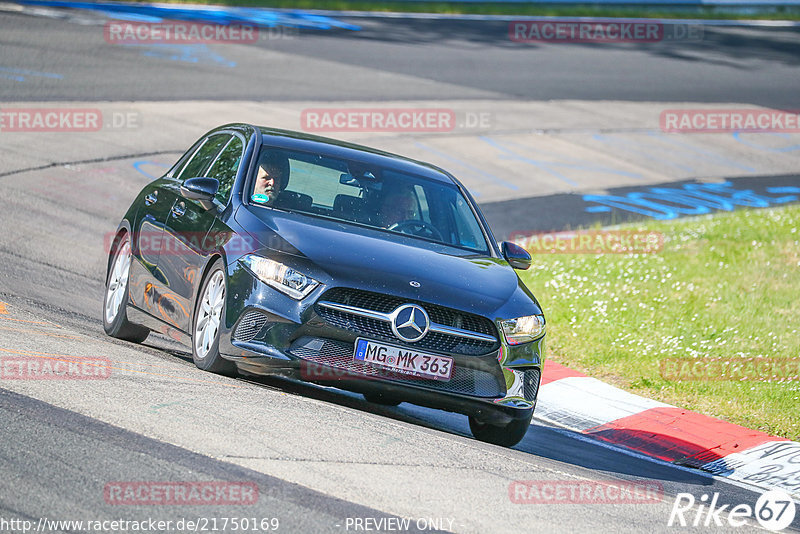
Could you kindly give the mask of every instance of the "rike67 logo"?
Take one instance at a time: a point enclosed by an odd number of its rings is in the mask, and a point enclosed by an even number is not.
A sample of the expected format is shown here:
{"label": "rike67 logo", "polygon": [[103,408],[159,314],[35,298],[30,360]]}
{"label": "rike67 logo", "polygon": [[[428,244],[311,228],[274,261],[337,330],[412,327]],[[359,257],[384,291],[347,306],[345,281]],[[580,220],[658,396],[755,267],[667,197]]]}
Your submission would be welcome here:
{"label": "rike67 logo", "polygon": [[785,529],[791,525],[795,517],[796,511],[796,506],[793,500],[786,492],[779,490],[772,490],[764,493],[758,498],[754,506],[747,504],[719,504],[719,493],[714,493],[712,497],[704,493],[698,500],[691,493],[677,493],[668,522],[669,527],[721,527],[728,528],[746,526],[753,518],[765,529],[776,532]]}

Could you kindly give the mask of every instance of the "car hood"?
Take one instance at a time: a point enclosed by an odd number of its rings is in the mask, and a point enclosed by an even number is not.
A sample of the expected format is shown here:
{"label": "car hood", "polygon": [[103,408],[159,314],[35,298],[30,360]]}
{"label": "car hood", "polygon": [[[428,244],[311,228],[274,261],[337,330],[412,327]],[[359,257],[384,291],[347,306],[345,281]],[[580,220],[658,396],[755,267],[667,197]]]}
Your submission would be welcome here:
{"label": "car hood", "polygon": [[[294,266],[314,272],[306,272],[328,286],[347,286],[434,303],[494,318],[500,314],[509,317],[542,312],[535,300],[505,260],[484,255],[465,255],[464,251],[404,236],[321,218],[260,208],[237,211],[237,220],[264,248],[261,253],[269,256],[272,252],[289,255],[300,260]],[[412,280],[419,284],[418,288],[411,285]]]}

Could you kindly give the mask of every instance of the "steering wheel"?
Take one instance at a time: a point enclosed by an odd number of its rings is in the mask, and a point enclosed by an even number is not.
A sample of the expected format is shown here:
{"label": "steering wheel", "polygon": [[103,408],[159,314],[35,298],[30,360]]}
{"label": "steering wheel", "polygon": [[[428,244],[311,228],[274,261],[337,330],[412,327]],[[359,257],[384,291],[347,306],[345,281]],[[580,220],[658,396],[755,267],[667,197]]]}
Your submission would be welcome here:
{"label": "steering wheel", "polygon": [[[400,221],[389,226],[388,229],[391,230],[436,240],[443,241],[443,237],[436,227],[426,221],[414,219],[409,219],[407,220]],[[409,230],[409,232],[405,232],[404,230]]]}

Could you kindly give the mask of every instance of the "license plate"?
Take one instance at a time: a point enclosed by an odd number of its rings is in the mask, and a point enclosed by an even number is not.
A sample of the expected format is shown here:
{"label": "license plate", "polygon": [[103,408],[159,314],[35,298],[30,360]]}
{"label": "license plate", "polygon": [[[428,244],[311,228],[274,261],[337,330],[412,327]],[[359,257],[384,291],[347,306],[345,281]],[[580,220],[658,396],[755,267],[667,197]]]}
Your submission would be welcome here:
{"label": "license plate", "polygon": [[389,369],[402,374],[445,381],[450,380],[454,366],[452,358],[418,352],[410,349],[374,342],[359,338],[356,342],[354,360],[361,361]]}

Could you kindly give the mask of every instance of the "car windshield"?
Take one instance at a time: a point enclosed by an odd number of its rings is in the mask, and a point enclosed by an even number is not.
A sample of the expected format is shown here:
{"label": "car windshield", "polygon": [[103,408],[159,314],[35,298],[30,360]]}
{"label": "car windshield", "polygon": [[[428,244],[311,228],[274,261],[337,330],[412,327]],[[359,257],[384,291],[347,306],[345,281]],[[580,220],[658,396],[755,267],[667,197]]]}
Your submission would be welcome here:
{"label": "car windshield", "polygon": [[456,185],[365,164],[302,152],[264,147],[259,155],[257,175],[249,194],[251,204],[294,212],[325,217],[405,235],[489,255],[489,248],[480,224],[468,201]]}

